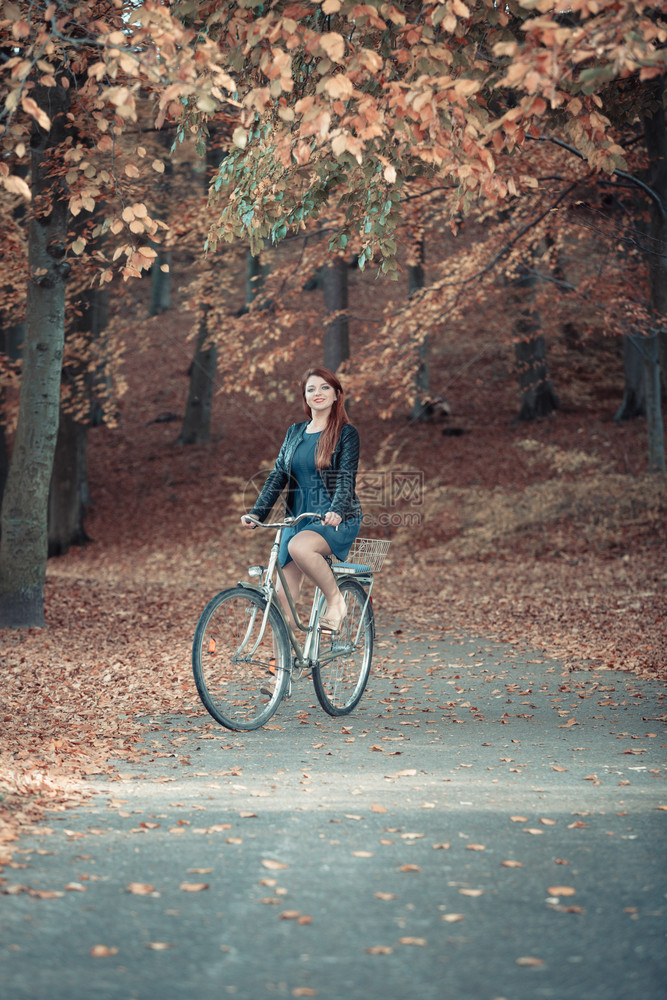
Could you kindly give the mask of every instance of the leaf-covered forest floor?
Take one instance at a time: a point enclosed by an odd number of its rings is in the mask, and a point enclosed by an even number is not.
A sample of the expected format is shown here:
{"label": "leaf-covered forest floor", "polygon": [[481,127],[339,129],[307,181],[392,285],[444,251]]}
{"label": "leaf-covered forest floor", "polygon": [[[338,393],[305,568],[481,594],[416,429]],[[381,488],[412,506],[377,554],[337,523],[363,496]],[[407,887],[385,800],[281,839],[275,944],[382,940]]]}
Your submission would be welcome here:
{"label": "leaf-covered forest floor", "polygon": [[[563,406],[552,417],[533,423],[517,423],[518,393],[511,348],[473,329],[467,342],[441,340],[432,357],[432,393],[446,397],[451,415],[426,424],[411,421],[405,412],[380,421],[381,392],[350,401],[349,411],[362,439],[360,491],[368,522],[363,534],[391,538],[390,554],[376,582],[375,613],[396,629],[448,630],[493,638],[576,667],[591,665],[667,680],[667,627],[665,619],[667,501],[664,478],[647,474],[645,421],[619,425],[612,420],[623,392],[620,346],[603,338],[578,352],[550,342],[552,377]],[[192,342],[187,340],[191,320],[177,294],[172,311],[148,320],[149,279],[134,290],[135,332],[144,342],[129,341],[124,362],[129,391],[119,400],[117,425],[90,431],[88,454],[91,506],[85,523],[90,542],[48,562],[45,630],[0,631],[4,691],[0,759],[0,863],[8,861],[18,830],[37,821],[45,809],[66,809],[86,793],[86,775],[113,774],[115,763],[155,752],[139,720],[151,712],[200,712],[191,677],[190,644],[198,615],[213,593],[245,576],[246,565],[263,560],[268,533],[240,531],[237,519],[277,453],[287,424],[301,418],[301,406],[267,375],[263,399],[227,390],[216,395],[211,440],[195,447],[176,444],[187,393]],[[294,381],[309,362],[319,360],[319,335],[312,354],[287,367]],[[377,290],[369,284],[355,308],[370,311]]]}

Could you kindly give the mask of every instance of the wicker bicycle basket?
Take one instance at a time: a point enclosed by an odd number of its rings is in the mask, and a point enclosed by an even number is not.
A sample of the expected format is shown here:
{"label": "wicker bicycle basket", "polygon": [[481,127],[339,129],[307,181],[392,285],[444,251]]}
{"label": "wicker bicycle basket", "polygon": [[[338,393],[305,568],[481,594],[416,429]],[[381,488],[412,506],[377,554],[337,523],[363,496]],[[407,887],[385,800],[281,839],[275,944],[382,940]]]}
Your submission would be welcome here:
{"label": "wicker bicycle basket", "polygon": [[381,568],[389,550],[390,541],[382,539],[358,537],[354,542],[345,560],[346,563],[368,565],[373,572],[378,572]]}

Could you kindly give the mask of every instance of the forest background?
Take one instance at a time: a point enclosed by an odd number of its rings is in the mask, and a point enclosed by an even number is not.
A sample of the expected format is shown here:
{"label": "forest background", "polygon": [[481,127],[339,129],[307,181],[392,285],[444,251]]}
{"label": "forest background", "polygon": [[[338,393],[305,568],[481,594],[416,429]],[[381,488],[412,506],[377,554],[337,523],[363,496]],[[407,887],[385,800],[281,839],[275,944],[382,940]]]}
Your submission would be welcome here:
{"label": "forest background", "polygon": [[340,372],[362,441],[360,488],[368,535],[392,538],[391,553],[378,580],[377,613],[389,622],[493,636],[547,658],[665,676],[665,486],[661,402],[664,395],[667,219],[664,4],[603,2],[353,3],[103,3],[7,3],[3,9],[2,270],[0,635],[5,696],[1,748],[5,840],[41,808],[73,801],[82,778],[138,751],[141,714],[193,707],[188,646],[205,601],[265,553],[266,535],[238,531],[238,514],[250,505],[291,421],[302,418],[297,379],[307,364],[323,362]]}

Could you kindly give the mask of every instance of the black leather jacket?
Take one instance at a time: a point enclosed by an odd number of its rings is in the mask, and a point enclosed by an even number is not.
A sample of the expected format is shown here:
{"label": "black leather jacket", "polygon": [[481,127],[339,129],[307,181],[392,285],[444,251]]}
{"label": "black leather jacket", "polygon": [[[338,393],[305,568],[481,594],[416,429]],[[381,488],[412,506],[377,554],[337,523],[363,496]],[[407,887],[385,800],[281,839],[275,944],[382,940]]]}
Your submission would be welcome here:
{"label": "black leather jacket", "polygon": [[[355,426],[346,423],[342,428],[329,466],[319,472],[331,501],[330,510],[340,515],[345,520],[362,516],[362,509],[355,491],[359,451],[359,436]],[[263,522],[267,517],[283,489],[287,484],[286,515],[292,515],[296,481],[291,474],[291,462],[297,447],[301,441],[308,422],[304,421],[289,426],[274,467],[250,513]]]}

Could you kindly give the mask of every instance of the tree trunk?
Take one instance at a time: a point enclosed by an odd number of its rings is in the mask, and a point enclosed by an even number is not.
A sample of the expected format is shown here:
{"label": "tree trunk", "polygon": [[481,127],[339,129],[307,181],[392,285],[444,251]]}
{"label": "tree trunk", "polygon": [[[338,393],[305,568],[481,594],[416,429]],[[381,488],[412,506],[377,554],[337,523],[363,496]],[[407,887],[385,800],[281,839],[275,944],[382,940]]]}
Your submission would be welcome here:
{"label": "tree trunk", "polygon": [[106,285],[102,287],[95,287],[89,290],[86,296],[86,329],[89,333],[89,338],[97,359],[95,367],[89,369],[85,379],[88,393],[89,415],[87,426],[92,427],[101,426],[104,422],[106,412],[110,404],[112,386],[107,355],[108,345],[102,336],[109,320],[109,289]]}
{"label": "tree trunk", "polygon": [[[20,360],[22,346],[25,334],[25,323],[8,325],[0,334],[0,343],[2,352],[10,363]],[[6,423],[4,418],[5,410],[5,393],[0,383],[0,509],[2,503],[9,467],[9,447]]]}
{"label": "tree trunk", "polygon": [[543,334],[515,344],[515,355],[517,362],[521,395],[521,401],[518,419],[522,421],[528,421],[547,416],[559,407],[559,402],[549,378],[548,364],[546,358],[546,347]]}
{"label": "tree trunk", "polygon": [[658,336],[654,335],[646,340],[644,348],[647,423],[648,427],[648,472],[665,472],[665,453],[664,434],[660,400],[660,366],[658,360]]}
{"label": "tree trunk", "polygon": [[623,356],[625,383],[623,400],[619,409],[614,417],[615,422],[633,419],[646,414],[645,360],[642,353],[642,342],[645,338],[634,335],[623,336]]}
{"label": "tree trunk", "polygon": [[171,307],[171,273],[172,251],[161,246],[154,245],[158,255],[154,261],[151,272],[152,287],[151,292],[150,315],[155,316],[168,311]]}
{"label": "tree trunk", "polygon": [[0,550],[0,627],[42,627],[44,623],[44,587],[47,557],[47,505],[59,416],[60,381],[64,339],[66,265],[67,209],[63,180],[54,178],[48,159],[49,153],[65,139],[65,116],[68,106],[68,91],[59,86],[46,88],[36,86],[30,94],[51,118],[51,128],[47,132],[34,123],[31,136],[33,208],[28,231],[29,276],[26,309],[26,326],[17,428],[2,507],[2,536]]}
{"label": "tree trunk", "polygon": [[[196,444],[210,440],[212,405],[217,365],[217,347],[211,340],[208,328],[208,314],[210,307],[204,303],[201,313],[194,355],[189,370],[190,377],[185,412],[178,440],[178,444]],[[206,170],[204,175],[206,191],[211,178],[217,170],[224,154],[220,147],[217,134],[212,130],[205,151]],[[208,280],[213,280],[210,274]]]}
{"label": "tree trunk", "polygon": [[337,257],[332,264],[323,269],[322,284],[325,307],[332,317],[325,325],[323,350],[324,358],[324,366],[335,372],[342,363],[349,358],[349,331],[347,311],[348,305],[348,266],[343,257]]}
{"label": "tree trunk", "polygon": [[48,556],[62,555],[73,545],[81,545],[88,541],[84,528],[84,512],[88,497],[87,466],[87,427],[75,419],[71,413],[61,411],[54,460],[48,511]]}
{"label": "tree trunk", "polygon": [[[82,387],[82,395],[70,397],[61,408],[50,490],[48,513],[48,556],[65,554],[71,545],[82,545],[88,540],[84,527],[85,509],[90,500],[87,472],[87,428],[101,423],[103,410],[101,394],[106,387],[101,380],[105,375],[100,368],[88,372],[85,364],[68,364],[62,376],[65,380]],[[108,291],[106,287],[94,287],[84,291],[78,303],[77,317],[67,335],[82,336],[86,346],[84,353],[89,357],[100,339],[108,320]]]}
{"label": "tree trunk", "polygon": [[217,362],[217,347],[210,342],[207,319],[208,308],[204,307],[200,321],[194,357],[191,365],[189,387],[186,409],[178,442],[180,444],[195,444],[209,440],[213,395]]}
{"label": "tree trunk", "polygon": [[656,344],[650,351],[650,358],[646,372],[647,420],[649,431],[649,469],[664,473],[667,469],[664,447],[664,436],[661,407],[660,374],[661,368],[663,387],[667,393],[667,125],[663,102],[664,80],[660,79],[656,85],[657,109],[651,117],[644,119],[644,134],[649,157],[649,183],[660,201],[651,200],[651,251],[648,256],[649,262],[650,303],[655,319],[654,333]]}
{"label": "tree trunk", "polygon": [[[171,299],[172,251],[160,243],[156,243],[152,246],[157,252],[151,271],[151,292],[150,315],[155,316],[167,311],[171,308]],[[169,153],[171,138],[168,132],[159,131],[158,135],[160,142],[165,149],[164,163],[165,169],[157,183],[157,193],[160,205],[156,206],[153,214],[157,219],[166,217],[166,211],[160,206],[167,206],[171,197],[173,174],[173,162]]]}
{"label": "tree trunk", "polygon": [[262,262],[260,254],[254,255],[248,249],[247,254],[245,302],[247,307],[253,302],[263,287],[267,271],[266,267]]}
{"label": "tree trunk", "polygon": [[[547,416],[559,407],[560,403],[549,378],[549,373],[544,336],[539,331],[539,318],[528,308],[524,308],[517,323],[517,333],[520,338],[515,345],[515,353],[521,397],[518,417],[519,421],[528,421]],[[519,291],[520,301],[526,302],[526,296],[521,294],[521,290],[527,290],[527,300],[532,299],[535,276],[526,269],[513,284]]]}
{"label": "tree trunk", "polygon": [[[429,336],[426,331],[418,338],[416,346],[416,367],[414,383],[414,399],[411,413],[412,419],[419,420],[426,418],[428,410],[427,404],[430,397]],[[410,298],[425,286],[424,257],[424,243],[423,238],[418,245],[416,263],[410,265],[408,269],[409,288],[408,293]]]}

